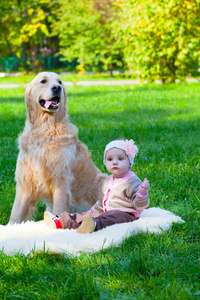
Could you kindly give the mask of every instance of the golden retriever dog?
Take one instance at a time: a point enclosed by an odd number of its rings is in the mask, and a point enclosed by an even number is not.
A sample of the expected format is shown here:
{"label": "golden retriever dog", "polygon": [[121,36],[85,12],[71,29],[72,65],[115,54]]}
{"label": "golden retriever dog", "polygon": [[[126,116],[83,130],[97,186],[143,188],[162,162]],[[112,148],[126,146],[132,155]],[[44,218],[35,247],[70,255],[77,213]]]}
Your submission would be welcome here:
{"label": "golden retriever dog", "polygon": [[16,186],[16,194],[10,218],[10,223],[20,223],[29,219],[37,203],[38,199],[43,199],[47,205],[47,210],[51,211],[55,215],[69,210],[75,203],[77,207],[89,202],[91,206],[98,198],[101,185],[106,176],[95,166],[91,159],[91,156],[86,146],[79,141],[77,128],[69,122],[67,111],[67,97],[65,87],[58,75],[52,72],[42,72],[37,75],[26,88],[25,95],[25,100],[27,112],[27,118],[24,131],[20,136],[18,140],[19,146],[19,152],[15,174]]}

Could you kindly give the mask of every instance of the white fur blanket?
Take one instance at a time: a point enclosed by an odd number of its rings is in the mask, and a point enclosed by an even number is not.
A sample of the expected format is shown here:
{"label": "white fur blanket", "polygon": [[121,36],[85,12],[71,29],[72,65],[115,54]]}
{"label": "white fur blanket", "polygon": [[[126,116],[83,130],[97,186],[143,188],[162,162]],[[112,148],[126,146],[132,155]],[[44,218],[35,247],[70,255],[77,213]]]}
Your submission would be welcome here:
{"label": "white fur blanket", "polygon": [[129,236],[147,232],[150,233],[156,233],[160,234],[169,229],[173,222],[183,223],[184,221],[179,217],[168,211],[158,208],[150,208],[145,210],[144,210],[139,220],[133,222],[113,225],[91,234],[78,234],[75,230],[61,229],[57,230],[51,229],[42,221],[37,222],[29,221],[21,224],[9,225],[4,226],[0,224],[0,250],[10,256],[19,253],[27,255],[32,252],[47,251],[51,253],[78,255],[84,252],[90,253],[98,251],[102,249],[107,248],[111,245],[119,246],[122,242],[124,238]]}

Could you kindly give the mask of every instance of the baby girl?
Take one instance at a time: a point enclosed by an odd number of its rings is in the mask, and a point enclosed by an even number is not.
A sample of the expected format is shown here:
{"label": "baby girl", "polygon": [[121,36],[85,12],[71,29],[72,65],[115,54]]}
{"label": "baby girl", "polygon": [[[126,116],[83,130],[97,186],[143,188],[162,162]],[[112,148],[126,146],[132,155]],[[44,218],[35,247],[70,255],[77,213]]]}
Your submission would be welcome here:
{"label": "baby girl", "polygon": [[89,211],[81,213],[82,214],[76,213],[71,214],[67,212],[64,212],[57,216],[55,216],[45,210],[44,216],[44,220],[47,225],[52,228],[58,228],[77,229],[77,233],[92,233],[93,231],[97,231],[108,226],[119,223],[131,222],[139,219],[141,213],[149,204],[148,190],[149,188],[149,181],[145,178],[143,182],[131,171],[135,155],[138,153],[138,149],[133,140],[114,140],[107,145],[104,152],[104,163],[108,172],[111,174],[104,182],[101,188],[99,200],[93,205]]}

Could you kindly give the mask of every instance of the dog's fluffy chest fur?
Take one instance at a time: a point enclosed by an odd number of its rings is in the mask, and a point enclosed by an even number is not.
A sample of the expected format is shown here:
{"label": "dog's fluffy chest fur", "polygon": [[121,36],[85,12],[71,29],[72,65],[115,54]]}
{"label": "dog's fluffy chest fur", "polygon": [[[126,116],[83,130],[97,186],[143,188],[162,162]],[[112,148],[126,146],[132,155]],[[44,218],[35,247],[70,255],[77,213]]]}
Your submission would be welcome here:
{"label": "dog's fluffy chest fur", "polygon": [[[26,174],[26,181],[31,181],[31,184],[40,189],[45,190],[45,186],[51,187],[55,179],[58,180],[64,178],[66,169],[71,168],[71,163],[75,160],[76,146],[74,142],[76,139],[76,135],[71,134],[66,126],[62,124],[56,124],[56,126],[49,126],[40,130],[26,128],[22,134],[19,138],[19,145],[20,151],[18,159],[20,163],[19,170],[23,167],[24,171],[23,173]],[[20,177],[21,175],[18,171],[17,167],[16,173],[16,177]]]}

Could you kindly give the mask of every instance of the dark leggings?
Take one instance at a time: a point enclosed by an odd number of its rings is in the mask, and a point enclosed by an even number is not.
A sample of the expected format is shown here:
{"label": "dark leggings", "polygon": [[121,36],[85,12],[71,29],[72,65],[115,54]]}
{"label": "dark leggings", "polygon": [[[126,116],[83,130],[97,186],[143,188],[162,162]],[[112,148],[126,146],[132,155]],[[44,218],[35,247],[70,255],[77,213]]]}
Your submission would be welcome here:
{"label": "dark leggings", "polygon": [[139,219],[132,214],[133,213],[124,212],[117,210],[110,210],[112,211],[105,212],[101,214],[88,212],[80,214],[78,213],[68,214],[70,213],[65,212],[59,215],[59,219],[60,218],[64,228],[67,229],[77,229],[81,224],[85,217],[89,215],[93,218],[96,223],[95,231],[97,231],[108,226],[116,224],[131,222],[136,220]]}

